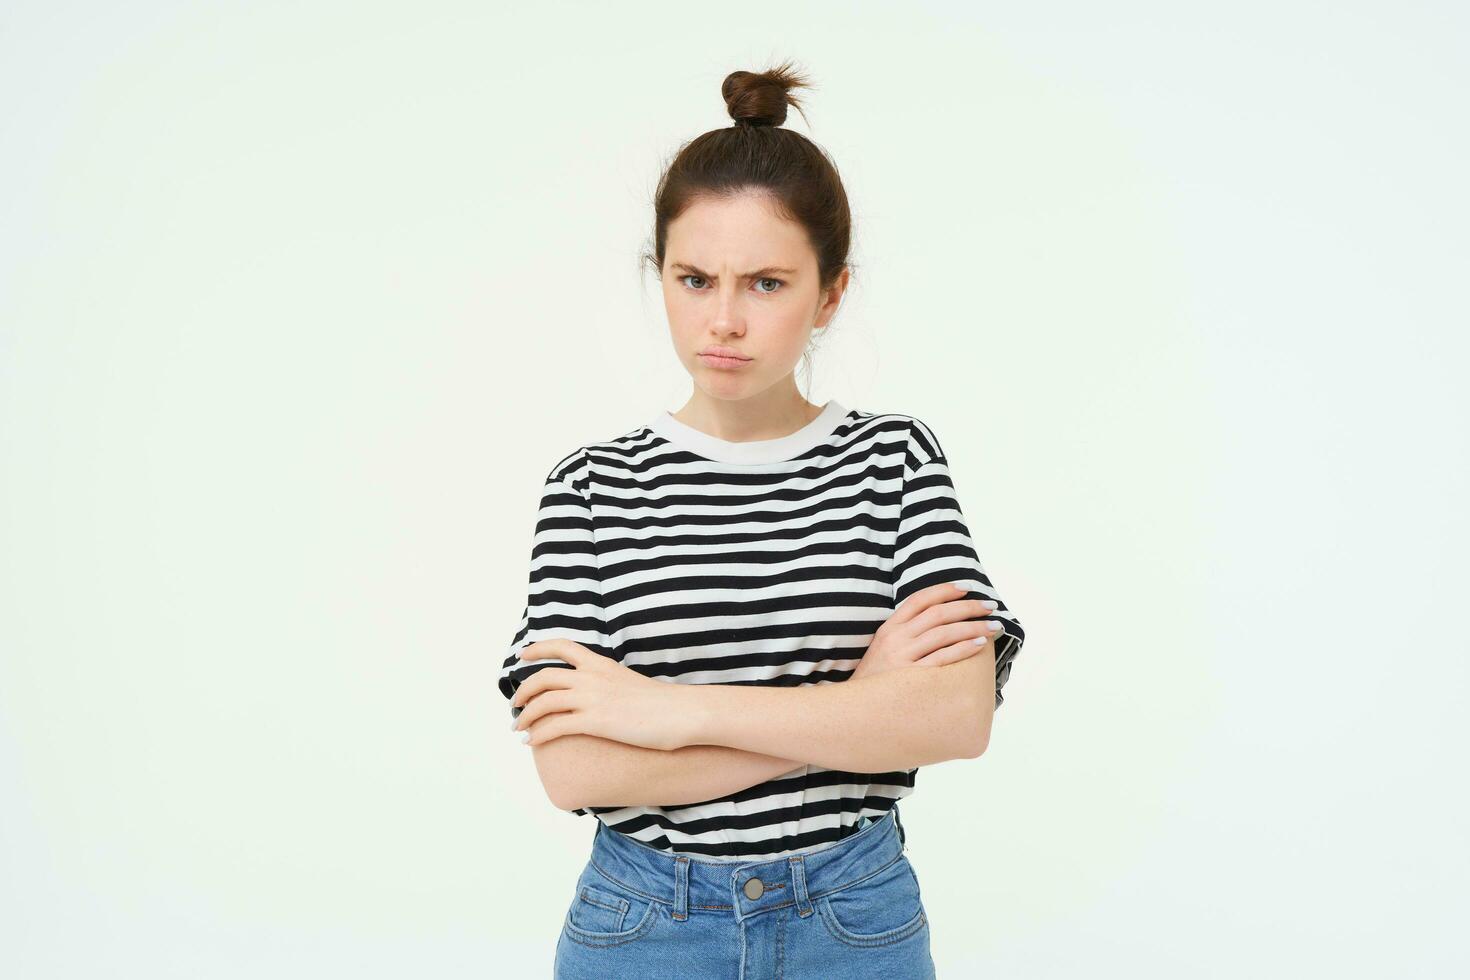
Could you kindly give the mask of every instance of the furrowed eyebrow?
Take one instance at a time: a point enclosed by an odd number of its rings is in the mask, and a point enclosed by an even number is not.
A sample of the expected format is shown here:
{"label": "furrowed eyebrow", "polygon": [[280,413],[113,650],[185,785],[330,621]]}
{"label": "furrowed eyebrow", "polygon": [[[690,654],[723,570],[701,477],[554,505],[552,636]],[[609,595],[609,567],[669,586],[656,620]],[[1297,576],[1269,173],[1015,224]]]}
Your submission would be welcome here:
{"label": "furrowed eyebrow", "polygon": [[[778,267],[765,267],[754,271],[743,274],[742,278],[748,279],[768,276],[774,274],[795,275],[798,270]],[[681,262],[675,262],[670,266],[673,270],[701,276],[702,278],[713,279],[717,278],[687,263]]]}

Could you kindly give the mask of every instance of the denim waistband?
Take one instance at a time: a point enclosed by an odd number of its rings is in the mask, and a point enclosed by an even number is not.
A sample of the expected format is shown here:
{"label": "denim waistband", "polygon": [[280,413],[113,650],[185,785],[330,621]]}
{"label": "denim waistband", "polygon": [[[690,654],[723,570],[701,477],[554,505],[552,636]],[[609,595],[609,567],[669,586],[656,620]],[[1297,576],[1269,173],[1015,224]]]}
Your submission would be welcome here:
{"label": "denim waistband", "polygon": [[[671,906],[674,921],[685,921],[691,908],[730,912],[739,920],[769,910],[795,904],[803,917],[812,913],[812,901],[875,874],[902,857],[903,843],[896,805],[880,819],[868,821],[859,831],[834,843],[768,860],[698,858],[655,849],[598,822],[590,862],[595,870],[618,885],[648,899]],[[760,885],[747,885],[756,878]]]}

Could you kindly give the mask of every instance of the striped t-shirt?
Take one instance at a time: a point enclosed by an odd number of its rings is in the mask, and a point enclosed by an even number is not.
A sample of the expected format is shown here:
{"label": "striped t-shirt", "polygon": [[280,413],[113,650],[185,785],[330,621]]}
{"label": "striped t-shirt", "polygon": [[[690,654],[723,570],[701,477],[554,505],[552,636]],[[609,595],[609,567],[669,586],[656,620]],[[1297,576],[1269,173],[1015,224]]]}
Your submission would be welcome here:
{"label": "striped t-shirt", "polygon": [[[588,445],[556,462],[546,477],[535,528],[525,609],[498,678],[506,699],[536,670],[568,666],[556,658],[521,662],[518,652],[541,639],[568,638],[650,677],[677,683],[793,685],[841,682],[850,676],[878,628],[905,598],[921,588],[952,581],[968,585],[967,598],[995,598],[1005,631],[995,637],[996,707],[1025,633],[978,560],[940,443],[930,427],[913,416],[850,410],[832,399],[815,419],[787,437],[737,443],[710,436],[662,412],[649,423],[609,441]],[[844,772],[809,764],[739,792],[695,804],[577,808],[645,845],[674,853],[763,860],[834,842],[855,832],[861,816],[878,818],[914,789],[916,769],[875,773]]]}

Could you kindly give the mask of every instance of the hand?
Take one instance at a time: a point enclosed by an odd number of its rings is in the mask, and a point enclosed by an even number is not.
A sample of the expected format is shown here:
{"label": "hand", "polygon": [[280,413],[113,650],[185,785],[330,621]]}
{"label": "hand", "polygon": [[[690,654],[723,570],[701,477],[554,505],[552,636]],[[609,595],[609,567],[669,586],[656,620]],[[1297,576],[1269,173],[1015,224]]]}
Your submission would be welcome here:
{"label": "hand", "polygon": [[520,652],[522,661],[550,658],[566,660],[573,668],[553,667],[539,670],[519,686],[510,704],[524,707],[512,728],[530,733],[525,743],[534,747],[566,734],[588,734],[648,748],[671,750],[684,746],[684,714],[673,705],[680,685],[654,680],[570,640],[554,639],[532,643]]}
{"label": "hand", "polygon": [[931,667],[960,661],[983,651],[994,636],[1001,635],[999,620],[974,621],[976,617],[993,616],[994,608],[990,600],[969,600],[954,598],[966,593],[966,589],[950,582],[923,589],[908,597],[882,625],[850,678],[874,675],[889,670],[913,666]]}

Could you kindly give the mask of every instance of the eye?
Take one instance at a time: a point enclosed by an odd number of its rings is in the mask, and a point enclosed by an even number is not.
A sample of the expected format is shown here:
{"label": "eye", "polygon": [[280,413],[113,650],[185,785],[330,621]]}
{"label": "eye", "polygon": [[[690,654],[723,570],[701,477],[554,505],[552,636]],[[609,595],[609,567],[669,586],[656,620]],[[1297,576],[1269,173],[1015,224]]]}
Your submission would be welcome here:
{"label": "eye", "polygon": [[[698,290],[708,281],[704,277],[697,274],[687,274],[679,277],[679,281],[685,284],[687,288]],[[757,292],[768,295],[778,291],[780,287],[785,285],[784,280],[770,277],[762,277],[755,280],[756,284],[767,283],[773,284],[771,289],[757,288]],[[699,284],[690,284],[687,280],[697,280]]]}

